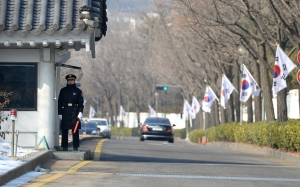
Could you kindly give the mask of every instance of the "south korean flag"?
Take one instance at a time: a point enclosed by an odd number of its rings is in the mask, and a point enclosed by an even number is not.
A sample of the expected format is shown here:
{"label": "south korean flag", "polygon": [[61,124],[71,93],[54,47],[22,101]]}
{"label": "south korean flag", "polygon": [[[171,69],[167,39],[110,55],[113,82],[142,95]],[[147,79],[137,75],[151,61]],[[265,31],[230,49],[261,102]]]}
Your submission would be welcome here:
{"label": "south korean flag", "polygon": [[249,98],[252,95],[259,96],[259,94],[261,90],[260,88],[244,64],[242,66],[242,78],[240,94],[240,101],[242,102],[246,102]]}
{"label": "south korean flag", "polygon": [[272,89],[274,98],[276,96],[278,92],[287,87],[286,80],[286,79],[289,74],[296,66],[291,60],[278,45],[277,47],[275,61],[273,79],[273,84]]}

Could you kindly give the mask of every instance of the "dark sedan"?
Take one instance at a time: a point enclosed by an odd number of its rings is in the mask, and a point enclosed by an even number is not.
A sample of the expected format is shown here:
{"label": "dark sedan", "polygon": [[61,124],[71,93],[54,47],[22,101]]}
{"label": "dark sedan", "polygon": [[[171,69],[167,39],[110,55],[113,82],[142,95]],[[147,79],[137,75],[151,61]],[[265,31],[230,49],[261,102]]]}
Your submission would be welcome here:
{"label": "dark sedan", "polygon": [[81,122],[81,129],[79,131],[80,134],[86,134],[97,135],[97,124],[94,122],[86,122],[88,123]]}
{"label": "dark sedan", "polygon": [[149,140],[166,140],[170,143],[173,143],[174,141],[174,132],[173,127],[176,126],[175,124],[171,125],[170,121],[168,118],[156,117],[148,117],[143,124],[142,126],[141,124],[140,137],[140,141]]}

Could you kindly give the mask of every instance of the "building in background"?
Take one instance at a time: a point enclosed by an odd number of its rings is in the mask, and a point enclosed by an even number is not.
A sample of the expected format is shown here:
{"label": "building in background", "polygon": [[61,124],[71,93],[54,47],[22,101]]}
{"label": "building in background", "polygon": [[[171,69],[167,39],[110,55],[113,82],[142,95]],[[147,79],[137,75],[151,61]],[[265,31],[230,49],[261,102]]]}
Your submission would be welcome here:
{"label": "building in background", "polygon": [[[82,49],[91,54],[92,58],[95,58],[95,42],[100,40],[106,33],[107,28],[106,24],[107,20],[106,13],[106,0],[74,0],[71,4],[69,0],[53,1],[48,0],[42,1],[35,0],[31,1],[9,1],[1,1],[0,10],[0,91],[5,92],[12,92],[10,99],[10,103],[2,109],[7,114],[11,108],[18,109],[18,119],[14,128],[20,132],[19,139],[19,145],[23,147],[34,147],[41,138],[45,136],[50,148],[59,145],[59,122],[57,118],[57,99],[60,88],[60,80],[59,76],[61,67],[68,67],[80,69],[80,67],[74,67],[63,64],[70,58],[70,50],[78,51]],[[1,131],[11,131],[11,120],[1,123]],[[4,141],[10,142],[11,138],[9,133]]]}

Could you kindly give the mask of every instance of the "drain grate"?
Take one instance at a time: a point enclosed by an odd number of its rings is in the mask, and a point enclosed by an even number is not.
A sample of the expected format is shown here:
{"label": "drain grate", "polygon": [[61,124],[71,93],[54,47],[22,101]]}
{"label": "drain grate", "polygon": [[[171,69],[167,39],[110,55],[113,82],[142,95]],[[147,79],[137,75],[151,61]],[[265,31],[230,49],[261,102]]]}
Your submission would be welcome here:
{"label": "drain grate", "polygon": [[224,180],[239,180],[258,181],[271,181],[288,182],[300,182],[300,179],[284,178],[265,178],[247,177],[235,177],[217,176],[197,176],[179,175],[167,175],[149,174],[134,174],[120,173],[116,173],[117,176],[137,177],[145,177],[164,178],[182,178],[187,179],[185,178],[194,179],[205,179]]}

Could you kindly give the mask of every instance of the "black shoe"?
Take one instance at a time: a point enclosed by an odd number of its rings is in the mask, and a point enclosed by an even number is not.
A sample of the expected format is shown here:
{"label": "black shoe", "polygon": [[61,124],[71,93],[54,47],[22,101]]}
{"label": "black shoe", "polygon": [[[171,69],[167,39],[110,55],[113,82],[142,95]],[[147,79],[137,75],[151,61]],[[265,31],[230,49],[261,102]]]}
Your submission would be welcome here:
{"label": "black shoe", "polygon": [[69,149],[65,147],[61,148],[64,150],[62,151],[67,151]]}
{"label": "black shoe", "polygon": [[72,150],[77,151],[78,151],[78,148],[73,147],[75,148]]}

